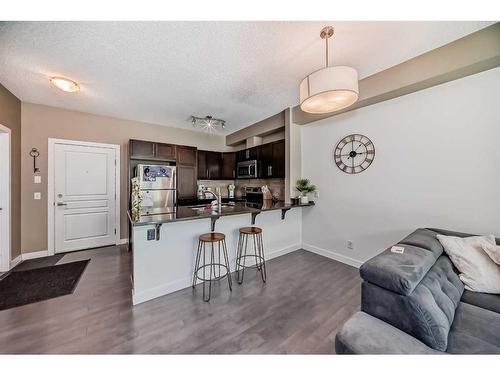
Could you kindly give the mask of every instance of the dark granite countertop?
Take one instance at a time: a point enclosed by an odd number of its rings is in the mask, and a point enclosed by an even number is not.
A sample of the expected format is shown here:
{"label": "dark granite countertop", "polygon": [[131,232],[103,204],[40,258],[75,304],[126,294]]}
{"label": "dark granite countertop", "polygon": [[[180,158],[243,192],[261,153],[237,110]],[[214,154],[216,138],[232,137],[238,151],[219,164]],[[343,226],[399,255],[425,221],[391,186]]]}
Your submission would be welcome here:
{"label": "dark granite countertop", "polygon": [[258,213],[263,211],[280,210],[286,210],[298,207],[306,207],[314,205],[314,201],[307,204],[293,205],[285,203],[284,201],[270,202],[265,201],[264,203],[237,202],[223,203],[221,211],[213,210],[210,205],[182,206],[177,206],[177,213],[159,215],[143,216],[137,221],[133,221],[128,211],[129,220],[133,226],[150,225],[192,220],[210,218],[215,218],[234,215]]}

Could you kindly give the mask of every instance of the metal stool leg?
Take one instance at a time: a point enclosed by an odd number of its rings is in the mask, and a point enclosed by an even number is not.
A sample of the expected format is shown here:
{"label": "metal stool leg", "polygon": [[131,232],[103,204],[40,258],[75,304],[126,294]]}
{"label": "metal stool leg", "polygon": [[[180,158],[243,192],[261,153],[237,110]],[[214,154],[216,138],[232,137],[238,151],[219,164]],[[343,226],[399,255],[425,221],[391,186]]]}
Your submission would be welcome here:
{"label": "metal stool leg", "polygon": [[202,245],[201,241],[198,241],[198,246],[195,264],[194,274],[193,277],[192,288],[195,288],[197,279],[197,273],[198,271],[200,258]]}
{"label": "metal stool leg", "polygon": [[226,241],[224,240],[222,241],[223,249],[223,253],[225,260],[226,269],[229,287],[230,291],[232,291],[232,281],[230,269],[229,264],[228,254],[227,250]]}
{"label": "metal stool leg", "polygon": [[260,253],[258,247],[257,235],[252,235],[253,239],[254,247],[254,254],[256,265],[255,265],[258,271],[259,270],[260,272],[260,260],[258,257],[258,253]]}
{"label": "metal stool leg", "polygon": [[[242,242],[242,246],[240,256],[238,263],[240,264],[241,268],[241,277],[239,271],[238,274],[238,280],[237,280],[239,284],[242,284],[244,276],[244,274],[246,266],[246,259],[248,243],[248,235],[244,234],[242,234],[243,237]],[[241,266],[241,264],[242,259],[243,260],[243,264]]]}
{"label": "metal stool leg", "polygon": [[266,282],[267,276],[266,271],[265,258],[264,251],[262,233],[258,234],[259,250],[259,252],[260,258],[262,262],[260,266],[261,275],[263,282]]}

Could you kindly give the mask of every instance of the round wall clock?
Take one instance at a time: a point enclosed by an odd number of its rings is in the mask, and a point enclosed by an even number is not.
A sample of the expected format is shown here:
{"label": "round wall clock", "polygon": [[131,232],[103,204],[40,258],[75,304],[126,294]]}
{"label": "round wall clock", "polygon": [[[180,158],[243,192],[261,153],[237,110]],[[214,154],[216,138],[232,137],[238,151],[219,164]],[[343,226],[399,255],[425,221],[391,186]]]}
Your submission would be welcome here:
{"label": "round wall clock", "polygon": [[352,134],[343,138],[337,145],[334,151],[334,160],[339,169],[348,174],[354,174],[362,172],[370,166],[375,156],[375,149],[374,145],[368,137],[358,134]]}

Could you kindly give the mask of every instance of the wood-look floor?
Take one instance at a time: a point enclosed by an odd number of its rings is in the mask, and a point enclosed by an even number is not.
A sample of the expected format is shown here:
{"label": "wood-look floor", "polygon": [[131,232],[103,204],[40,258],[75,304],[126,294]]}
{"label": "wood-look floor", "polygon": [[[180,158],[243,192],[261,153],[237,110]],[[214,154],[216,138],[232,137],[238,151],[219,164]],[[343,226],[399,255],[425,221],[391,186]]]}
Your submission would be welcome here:
{"label": "wood-look floor", "polygon": [[211,301],[207,303],[202,301],[201,286],[195,291],[190,288],[132,307],[130,276],[131,258],[124,245],[66,254],[60,263],[92,258],[74,294],[0,312],[0,353],[256,353],[298,353],[334,353],[334,338],[337,331],[353,312],[359,310],[360,298],[360,279],[356,268],[301,250],[267,261],[268,282],[264,285],[255,270],[246,271],[243,285],[233,282],[233,290],[230,294],[225,279],[216,284]]}

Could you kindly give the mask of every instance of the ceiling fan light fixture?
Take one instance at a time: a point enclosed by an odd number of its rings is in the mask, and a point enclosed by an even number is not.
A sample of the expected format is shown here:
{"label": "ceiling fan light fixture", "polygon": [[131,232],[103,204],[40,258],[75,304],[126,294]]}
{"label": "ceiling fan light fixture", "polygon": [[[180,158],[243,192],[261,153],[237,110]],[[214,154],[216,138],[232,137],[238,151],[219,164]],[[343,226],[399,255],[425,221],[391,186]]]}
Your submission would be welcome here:
{"label": "ceiling fan light fixture", "polygon": [[51,84],[63,91],[73,93],[71,92],[76,92],[80,90],[78,83],[69,79],[62,77],[51,77],[50,80]]}
{"label": "ceiling fan light fixture", "polygon": [[347,66],[329,66],[328,40],[333,34],[333,27],[327,26],[320,32],[320,37],[326,41],[326,67],[312,73],[303,79],[299,87],[300,101],[300,107],[302,111],[314,114],[321,114],[333,112],[349,107],[357,101],[359,97],[358,74],[355,68]]}

